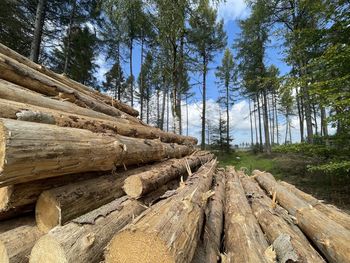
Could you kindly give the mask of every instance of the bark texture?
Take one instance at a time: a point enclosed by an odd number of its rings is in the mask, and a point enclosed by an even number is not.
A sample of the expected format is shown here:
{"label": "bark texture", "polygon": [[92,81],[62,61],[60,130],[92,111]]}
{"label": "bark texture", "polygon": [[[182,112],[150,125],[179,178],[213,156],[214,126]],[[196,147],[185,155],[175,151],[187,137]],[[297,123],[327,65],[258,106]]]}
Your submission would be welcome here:
{"label": "bark texture", "polygon": [[270,262],[268,258],[265,255],[268,245],[263,233],[255,217],[247,200],[238,175],[234,168],[230,167],[228,170],[226,181],[225,224],[224,226],[225,230],[224,244],[225,250],[225,254],[224,258],[230,263],[235,262]]}
{"label": "bark texture", "polygon": [[28,225],[23,225],[10,230],[1,234],[0,237],[0,262],[5,263],[27,263],[30,252],[35,243],[43,234],[34,224],[29,223]]}
{"label": "bark texture", "polygon": [[308,203],[299,198],[282,185],[278,184],[271,174],[260,172],[255,172],[255,178],[261,187],[263,187],[266,191],[275,195],[277,200],[281,206],[285,208],[290,214],[296,218],[296,223],[309,239],[314,243],[327,259],[330,262],[349,262],[350,256],[349,243],[350,245],[350,231],[332,220]]}
{"label": "bark texture", "polygon": [[0,43],[0,53],[13,59],[25,65],[46,75],[52,78],[65,84],[70,87],[100,100],[107,104],[111,105],[120,110],[133,116],[138,116],[139,112],[126,104],[121,102],[101,93],[82,84],[66,77],[63,75],[57,74],[41,65],[34,63],[27,58],[21,55],[5,46]]}
{"label": "bark texture", "polygon": [[201,165],[209,161],[213,158],[213,154],[211,154],[205,152],[202,154],[197,153],[194,155],[180,159],[172,159],[161,163],[157,165],[157,168],[140,174],[136,174],[129,177],[125,180],[123,188],[127,195],[134,198],[138,198],[145,194],[155,190],[162,185],[174,179],[187,174],[188,172],[186,168],[187,165],[193,171]]}
{"label": "bark texture", "polygon": [[287,189],[293,193],[298,197],[308,203],[334,221],[343,226],[349,230],[350,230],[350,216],[347,214],[341,211],[337,208],[331,205],[328,205],[323,203],[319,200],[308,194],[300,190],[294,186],[285,182],[280,182],[280,184],[287,188]]}
{"label": "bark texture", "polygon": [[153,206],[138,217],[133,224],[127,227],[115,235],[107,247],[105,254],[106,262],[122,262],[137,263],[142,262],[146,263],[167,262],[191,262],[199,237],[204,215],[204,211],[207,199],[210,195],[208,192],[212,182],[212,178],[216,165],[216,159],[202,166],[195,174],[194,174],[187,179],[186,183],[173,192],[172,196],[160,202]]}
{"label": "bark texture", "polygon": [[118,166],[138,164],[161,160],[165,158],[179,158],[192,152],[192,148],[184,145],[168,144],[163,143],[158,140],[147,140],[127,137],[116,135],[97,134],[86,130],[70,128],[63,128],[52,125],[5,119],[0,119],[0,182],[1,186],[15,184],[68,174],[78,173],[92,171],[106,171],[111,170]]}
{"label": "bark texture", "polygon": [[271,199],[270,199],[253,179],[246,176],[241,178],[242,184],[249,202],[250,202],[252,210],[264,232],[270,244],[273,244],[277,255],[278,261],[282,263],[287,262],[325,262],[321,256],[315,250],[301,231],[295,230],[294,226],[287,223],[279,213],[280,207],[274,206]]}
{"label": "bark texture", "polygon": [[30,225],[35,225],[35,220],[34,215],[30,214],[30,215],[23,216],[12,219],[6,220],[1,222],[0,225],[0,237],[1,235],[1,234],[8,231],[21,226]]}

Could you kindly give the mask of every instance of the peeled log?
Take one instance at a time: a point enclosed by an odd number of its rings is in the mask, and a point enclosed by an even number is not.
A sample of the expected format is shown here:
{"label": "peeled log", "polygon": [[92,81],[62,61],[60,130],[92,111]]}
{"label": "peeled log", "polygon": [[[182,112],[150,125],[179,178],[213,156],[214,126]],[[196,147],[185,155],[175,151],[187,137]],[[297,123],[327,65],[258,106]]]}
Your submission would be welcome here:
{"label": "peeled log", "polygon": [[192,170],[195,169],[202,164],[208,162],[213,158],[213,154],[207,154],[202,155],[194,155],[180,159],[174,159],[163,162],[157,165],[157,168],[138,174],[133,175],[129,177],[125,180],[123,188],[126,194],[134,198],[138,198],[150,192],[155,190],[162,185],[174,179],[187,174],[186,161]]}
{"label": "peeled log", "polygon": [[[254,179],[245,176],[240,179],[254,214],[263,230],[270,243],[274,245],[279,262],[283,263],[288,262],[301,262],[318,263],[325,262],[312,246],[304,235],[299,231],[295,231],[292,226],[287,223],[278,213],[277,209],[272,207],[272,201],[264,192],[254,180]],[[289,238],[288,246],[283,246],[281,238],[285,236]]]}
{"label": "peeled log", "polygon": [[327,259],[330,262],[350,262],[350,251],[349,247],[350,241],[350,231],[332,220],[308,203],[299,198],[288,190],[287,188],[277,183],[273,176],[269,174],[261,172],[256,172],[254,176],[260,186],[270,193],[276,193],[276,199],[280,205],[286,209],[292,215],[296,218],[296,223],[305,234],[319,249]]}
{"label": "peeled log", "polygon": [[[70,113],[65,112],[66,108],[62,107],[64,111],[46,108],[18,102],[0,99],[0,116],[4,118],[49,124],[53,124],[62,127],[67,127],[85,129],[89,130],[93,132],[118,134],[133,137],[151,139],[155,139],[159,138],[162,142],[167,142],[183,144],[196,144],[196,140],[191,137],[183,136],[165,132],[157,128],[149,127],[131,122],[120,118],[114,118],[113,121]],[[45,100],[50,100],[46,103],[54,102],[58,104],[61,102],[43,97],[44,100],[40,100],[40,94],[39,97],[40,103],[45,103]],[[78,109],[73,109],[69,112],[80,111],[78,106],[72,105]],[[4,90],[0,91],[0,97]]]}
{"label": "peeled log", "polygon": [[215,184],[213,189],[214,195],[209,199],[208,204],[208,212],[204,229],[203,243],[204,257],[204,262],[210,262],[214,263],[219,261],[220,256],[220,252],[222,235],[223,227],[223,219],[225,196],[225,189],[226,177],[224,171],[218,171],[214,177]]}
{"label": "peeled log", "polygon": [[82,84],[66,77],[63,75],[58,74],[52,71],[41,65],[37,64],[25,57],[19,54],[11,49],[0,43],[0,53],[13,59],[25,65],[46,75],[63,83],[70,87],[79,91],[102,101],[107,104],[111,105],[120,110],[133,116],[138,116],[139,112],[128,105],[120,101],[114,99]]}
{"label": "peeled log", "polygon": [[149,140],[139,139],[116,135],[98,134],[86,130],[71,128],[63,128],[52,125],[5,119],[0,119],[0,184],[3,186],[37,180],[67,174],[80,173],[90,171],[106,171],[114,169],[117,166],[137,164],[160,160],[166,158],[179,158],[192,152],[192,148],[184,145],[170,144],[163,143],[158,140]]}
{"label": "peeled log", "polygon": [[131,222],[137,216],[147,208],[146,204],[150,204],[157,200],[166,190],[170,189],[174,186],[174,182],[169,182],[169,184],[150,194],[140,201],[133,199],[129,199],[125,196],[103,206],[75,219],[71,222],[64,226],[57,226],[39,240],[35,245],[30,256],[29,263],[76,263],[101,262],[103,258],[103,253],[104,249],[115,233]]}
{"label": "peeled log", "polygon": [[350,230],[350,216],[347,214],[341,211],[337,208],[333,206],[324,204],[319,200],[308,194],[300,190],[293,185],[289,184],[285,182],[280,182],[280,184],[287,188],[298,197],[308,203],[334,221],[343,226],[349,230]]}
{"label": "peeled log", "polygon": [[35,243],[43,234],[35,225],[29,222],[27,225],[23,225],[10,230],[1,234],[0,235],[0,262],[5,263],[27,263],[31,250]]}
{"label": "peeled log", "polygon": [[167,199],[161,201],[147,210],[137,218],[133,224],[116,234],[108,245],[105,252],[105,257],[106,263],[115,262],[142,263],[173,262],[182,263],[191,261],[197,245],[204,216],[204,210],[206,205],[206,201],[210,194],[207,194],[212,182],[212,178],[216,165],[216,159],[202,166],[196,173],[188,177],[185,185],[181,186]]}
{"label": "peeled log", "polygon": [[233,167],[228,169],[226,180],[225,223],[224,227],[225,231],[224,243],[227,262],[233,263],[234,262],[245,262],[249,263],[264,262],[270,262],[269,258],[265,257],[265,252],[268,247],[268,244],[247,200],[237,173]]}
{"label": "peeled log", "polygon": [[20,63],[13,59],[2,54],[0,54],[0,78],[24,87],[39,93],[49,96],[55,96],[64,99],[81,107],[93,109],[94,110],[115,117],[123,117],[134,122],[140,123],[140,120],[109,105],[95,98],[73,89],[66,85],[25,65]]}

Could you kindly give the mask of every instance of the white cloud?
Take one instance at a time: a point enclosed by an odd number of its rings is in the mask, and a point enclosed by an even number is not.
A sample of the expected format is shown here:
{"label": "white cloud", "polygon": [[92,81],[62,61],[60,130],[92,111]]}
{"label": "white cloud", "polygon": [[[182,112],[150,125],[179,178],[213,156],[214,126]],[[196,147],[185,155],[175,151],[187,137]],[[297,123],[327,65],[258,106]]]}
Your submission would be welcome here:
{"label": "white cloud", "polygon": [[246,4],[245,0],[227,0],[225,1],[220,3],[218,7],[218,14],[219,18],[222,18],[226,22],[230,20],[235,20],[241,18],[247,17],[249,14],[249,9]]}

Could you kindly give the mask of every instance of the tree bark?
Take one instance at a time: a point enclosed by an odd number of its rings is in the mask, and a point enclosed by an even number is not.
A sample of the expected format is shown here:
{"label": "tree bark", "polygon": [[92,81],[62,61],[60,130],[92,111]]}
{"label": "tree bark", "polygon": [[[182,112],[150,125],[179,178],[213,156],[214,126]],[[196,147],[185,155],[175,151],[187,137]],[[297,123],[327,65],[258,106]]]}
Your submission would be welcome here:
{"label": "tree bark", "polygon": [[350,231],[339,224],[330,219],[324,214],[313,207],[313,206],[299,198],[288,190],[287,188],[277,183],[271,174],[257,172],[255,174],[255,178],[258,182],[260,186],[264,188],[268,192],[275,193],[276,199],[282,207],[284,207],[290,214],[296,218],[296,223],[305,234],[319,249],[327,259],[330,262],[348,262],[350,255],[350,251],[347,246],[350,242]]}
{"label": "tree bark", "polygon": [[114,169],[117,166],[137,164],[160,160],[166,158],[172,158],[179,157],[190,154],[193,151],[191,147],[180,145],[163,143],[158,140],[150,140],[127,137],[118,135],[96,134],[86,130],[71,128],[62,128],[54,125],[33,123],[29,122],[4,119],[0,119],[0,185],[3,186],[20,183],[67,174],[77,173],[91,171],[106,171]]}
{"label": "tree bark", "polygon": [[37,6],[35,22],[35,27],[33,39],[31,45],[30,58],[33,62],[38,63],[42,34],[44,24],[45,16],[45,10],[46,0],[39,0]]}
{"label": "tree bark", "polygon": [[203,59],[203,70],[202,75],[203,73],[202,86],[202,121],[201,140],[201,148],[204,149],[205,149],[205,135],[206,117],[206,75],[207,71],[206,64],[206,57],[204,54]]}
{"label": "tree bark", "polygon": [[326,116],[326,112],[325,107],[321,106],[320,109],[321,107],[321,129],[323,136],[328,137],[328,130]]}
{"label": "tree bark", "polygon": [[0,53],[0,77],[5,80],[24,87],[47,96],[54,96],[68,101],[84,108],[89,108],[108,115],[116,117],[122,117],[134,122],[141,122],[138,119],[113,107],[102,102],[98,99],[70,87],[54,79],[12,59]]}
{"label": "tree bark", "polygon": [[226,176],[226,183],[225,220],[224,230],[225,232],[224,243],[227,262],[233,263],[234,262],[269,262],[268,258],[265,256],[265,252],[268,247],[268,245],[263,233],[255,217],[254,216],[246,198],[237,173],[233,167],[229,167]]}
{"label": "tree bark", "polygon": [[252,116],[251,104],[251,100],[252,99],[248,98],[249,106],[249,116],[250,124],[251,140],[251,148],[254,144],[253,135],[253,131]]}
{"label": "tree bark", "polygon": [[299,93],[298,88],[296,88],[296,98],[298,113],[300,129],[300,132],[301,142],[304,142],[305,138],[304,137],[304,115],[303,106],[303,102],[302,98]]}
{"label": "tree bark", "polygon": [[[285,262],[325,262],[312,246],[304,235],[300,230],[296,230],[283,219],[279,214],[278,209],[283,209],[279,207],[274,208],[272,200],[266,196],[264,192],[253,179],[245,176],[240,179],[254,214],[268,239],[270,244],[273,244],[278,258],[278,262],[284,263]],[[285,241],[286,238],[288,246],[283,246]]]}
{"label": "tree bark", "polygon": [[77,2],[77,0],[73,0],[73,4],[71,13],[70,14],[68,29],[67,36],[67,42],[66,47],[64,51],[64,56],[65,60],[63,72],[65,74],[67,74],[68,70],[68,65],[70,61],[70,55],[71,37],[72,27],[74,23],[74,18],[76,10]]}
{"label": "tree bark", "polygon": [[[87,117],[80,115],[53,110],[50,109],[17,102],[0,99],[0,113],[3,118],[42,123],[53,124],[62,127],[69,127],[89,130],[96,133],[118,134],[132,137],[150,139],[155,139],[159,138],[162,142],[166,142],[184,144],[197,144],[197,138],[182,136],[171,133],[167,133],[157,128],[141,125],[122,119],[116,119],[113,121]],[[0,92],[0,98],[1,96],[1,90]]]}
{"label": "tree bark", "polygon": [[[202,166],[195,174],[188,178],[185,184],[174,191],[172,196],[158,203],[139,216],[131,226],[125,228],[114,236],[107,248],[105,252],[106,263],[115,262],[127,262],[134,263],[143,262],[147,263],[160,262],[191,262],[194,253],[197,245],[204,216],[204,211],[207,199],[210,195],[209,190],[212,182],[212,178],[216,165],[216,159]],[[131,248],[134,253],[129,253]]]}
{"label": "tree bark", "polygon": [[16,218],[3,221],[0,224],[0,236],[4,233],[11,230],[21,226],[30,225],[34,226],[35,224],[35,219],[33,215],[31,213],[30,215],[22,216]]}
{"label": "tree bark", "polygon": [[341,225],[349,230],[350,230],[350,216],[347,214],[341,211],[337,208],[333,206],[322,203],[321,201],[306,193],[300,190],[293,185],[289,184],[285,182],[281,182],[280,184],[285,187],[299,198],[308,203],[318,210],[323,213],[332,220]]}
{"label": "tree bark", "polygon": [[118,98],[119,100],[115,100],[108,96],[73,80],[68,78],[64,75],[58,74],[48,69],[41,65],[32,62],[32,61],[25,57],[8,48],[0,43],[0,53],[17,61],[35,70],[48,76],[49,77],[54,79],[70,87],[71,88],[100,100],[105,103],[114,107],[132,116],[138,116],[139,112],[128,105],[120,101],[120,97],[120,93],[118,93]]}
{"label": "tree bark", "polygon": [[9,263],[27,263],[30,252],[35,243],[43,234],[35,225],[29,222],[28,225],[23,225],[3,233],[0,236],[0,262]]}
{"label": "tree bark", "polygon": [[125,180],[123,188],[126,194],[133,198],[139,198],[144,195],[159,188],[162,185],[172,180],[184,175],[188,172],[186,168],[186,162],[193,172],[196,168],[202,164],[210,161],[213,157],[213,155],[208,153],[204,153],[202,154],[197,154],[182,158],[183,159],[172,159],[161,163],[157,165],[155,169],[138,174],[133,175],[129,177]]}
{"label": "tree bark", "polygon": [[265,142],[265,146],[266,152],[268,155],[271,154],[270,134],[269,130],[269,126],[268,109],[268,105],[267,107],[268,100],[267,95],[265,90],[263,90],[263,116],[264,128]]}
{"label": "tree bark", "polygon": [[129,57],[130,75],[130,91],[131,107],[135,106],[134,105],[134,84],[133,67],[133,39],[130,39],[129,53]]}
{"label": "tree bark", "polygon": [[260,96],[261,95],[257,94],[257,105],[258,115],[258,119],[259,135],[259,149],[261,152],[263,147],[262,138],[262,128],[261,121],[260,104]]}
{"label": "tree bark", "polygon": [[207,214],[203,237],[204,262],[218,262],[220,256],[221,242],[223,229],[224,219],[225,188],[226,178],[224,171],[218,171],[214,177],[215,183],[213,190],[215,194],[208,200],[208,214]]}

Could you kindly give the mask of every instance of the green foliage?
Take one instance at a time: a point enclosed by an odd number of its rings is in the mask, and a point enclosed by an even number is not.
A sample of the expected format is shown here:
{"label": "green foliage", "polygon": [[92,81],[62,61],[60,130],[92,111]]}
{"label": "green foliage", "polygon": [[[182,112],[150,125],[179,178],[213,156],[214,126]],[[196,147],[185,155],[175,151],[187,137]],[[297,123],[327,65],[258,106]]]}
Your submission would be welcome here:
{"label": "green foliage", "polygon": [[294,144],[290,144],[275,146],[273,148],[273,152],[280,153],[287,153],[300,154],[311,157],[321,157],[328,158],[336,153],[337,151],[336,149],[329,147],[325,145],[320,145],[304,143],[298,143]]}
{"label": "green foliage", "polygon": [[350,161],[349,161],[343,160],[345,161],[332,161],[328,163],[320,165],[312,165],[308,166],[308,170],[311,172],[320,172],[327,175],[338,176],[350,176]]}

